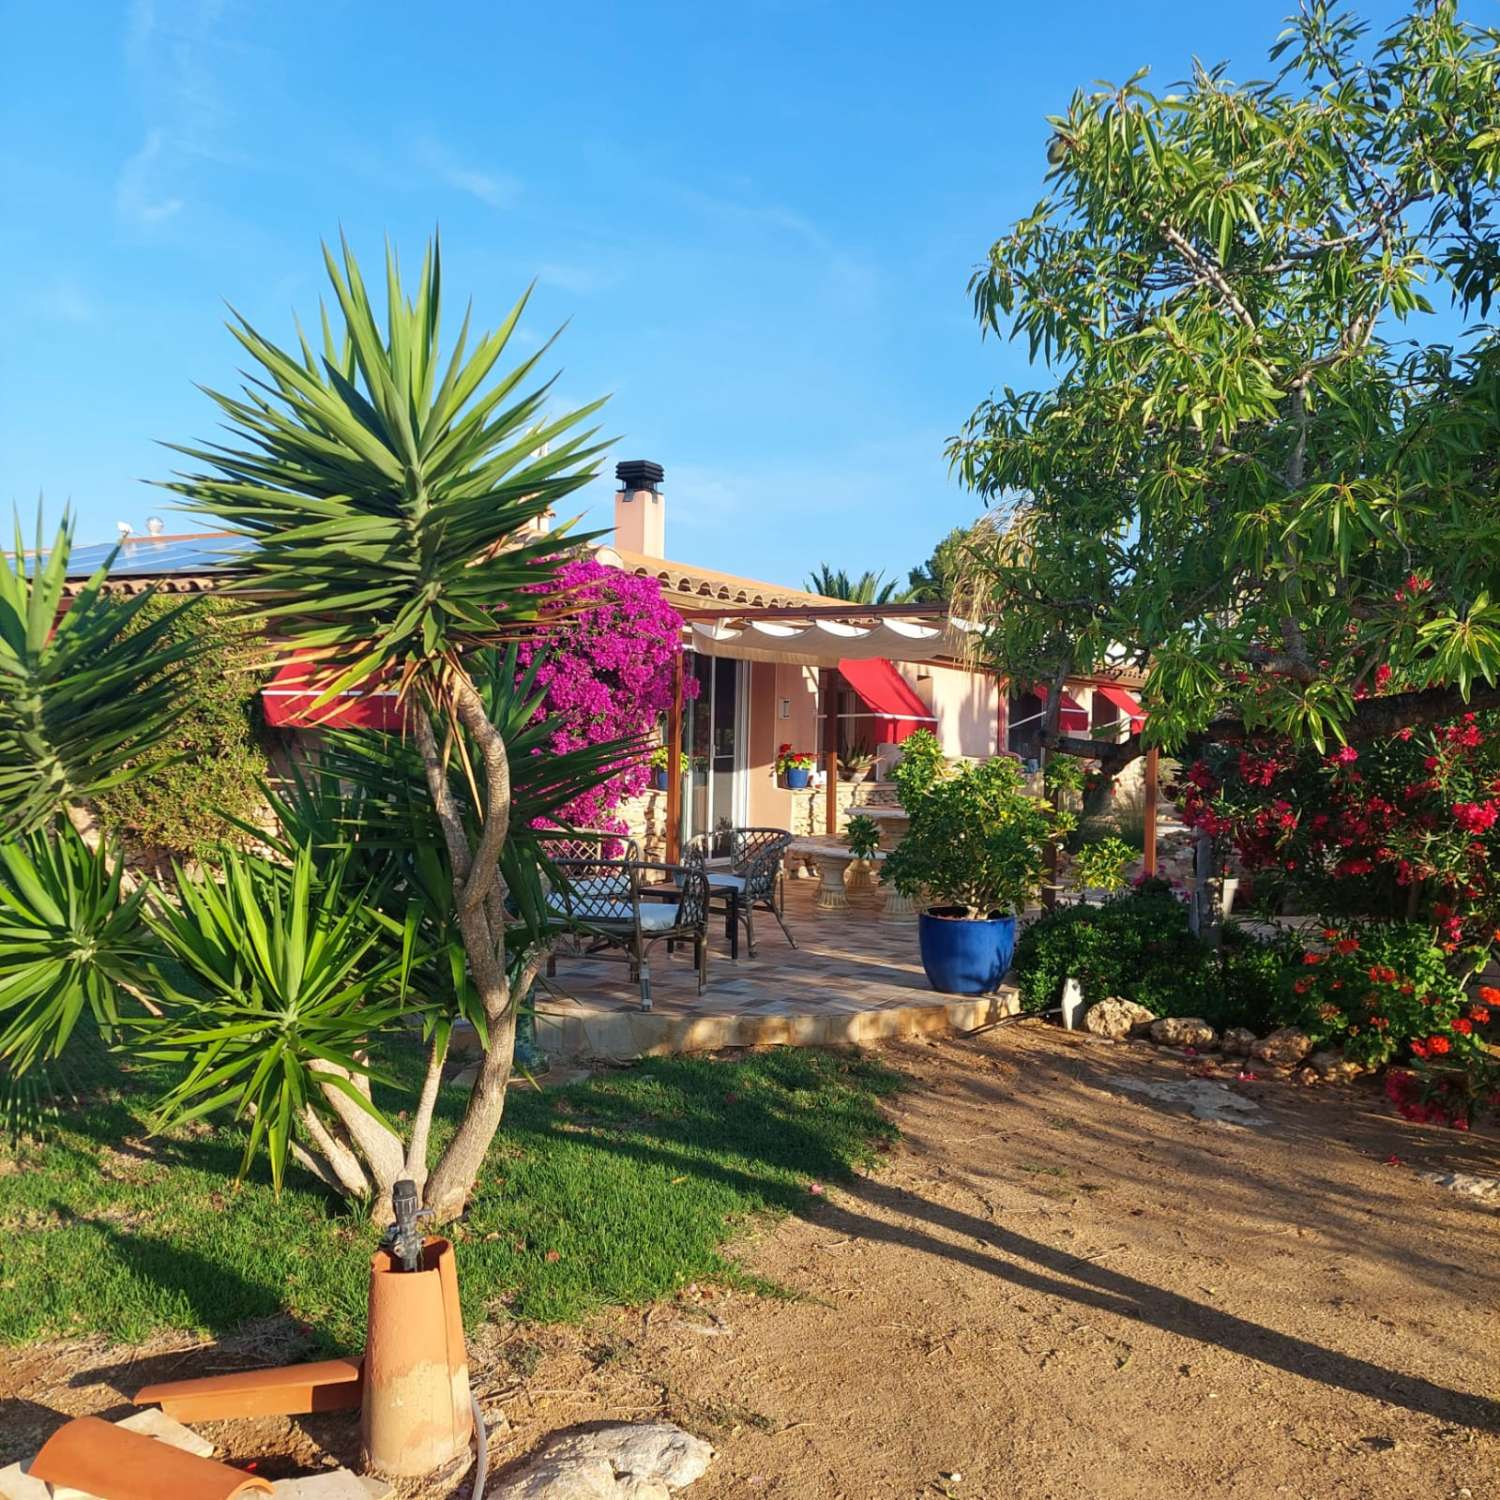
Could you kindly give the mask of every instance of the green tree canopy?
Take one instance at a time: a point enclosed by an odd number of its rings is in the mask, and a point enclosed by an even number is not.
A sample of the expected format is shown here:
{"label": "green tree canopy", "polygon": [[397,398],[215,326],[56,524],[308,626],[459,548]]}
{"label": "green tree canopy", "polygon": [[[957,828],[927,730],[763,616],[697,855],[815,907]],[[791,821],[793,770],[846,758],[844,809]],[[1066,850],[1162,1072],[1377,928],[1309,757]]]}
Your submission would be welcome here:
{"label": "green tree canopy", "polygon": [[1127,661],[1147,670],[1148,737],[1167,745],[1268,727],[1319,745],[1449,715],[1463,702],[1499,703],[1500,643],[1500,345],[1487,325],[1500,259],[1495,213],[1500,153],[1500,32],[1461,21],[1451,0],[1425,0],[1378,42],[1354,19],[1308,0],[1270,53],[1280,70],[1272,82],[1234,84],[1223,67],[1195,66],[1188,82],[1158,96],[1139,73],[1120,86],[1077,95],[1053,124],[1047,196],[995,244],[970,286],[983,331],[1023,338],[1053,379],[1044,389],[999,391],[981,404],[949,448],[958,473],[1001,517],[976,569],[991,664],[1025,681]]}
{"label": "green tree canopy", "polygon": [[970,554],[976,546],[983,548],[992,540],[990,518],[986,516],[972,525],[954,527],[939,541],[927,561],[908,571],[908,586],[901,598],[920,603],[938,603],[962,601],[964,582],[970,571]]}

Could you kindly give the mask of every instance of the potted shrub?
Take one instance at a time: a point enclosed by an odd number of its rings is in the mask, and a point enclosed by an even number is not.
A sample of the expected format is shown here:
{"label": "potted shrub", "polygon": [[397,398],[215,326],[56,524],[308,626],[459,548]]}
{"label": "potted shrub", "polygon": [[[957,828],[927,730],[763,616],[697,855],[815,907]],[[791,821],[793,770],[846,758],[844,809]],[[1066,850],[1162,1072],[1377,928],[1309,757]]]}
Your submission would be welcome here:
{"label": "potted shrub", "polygon": [[811,753],[794,751],[789,743],[779,746],[776,768],[784,786],[791,789],[804,789],[809,786],[816,761]]}
{"label": "potted shrub", "polygon": [[669,751],[665,745],[657,745],[650,754],[649,765],[652,772],[652,786],[659,791],[667,791],[668,781]]}
{"label": "potted shrub", "polygon": [[1027,796],[1021,771],[1005,756],[948,770],[940,758],[911,745],[892,775],[910,821],[908,832],[886,858],[881,875],[904,895],[929,903],[917,914],[923,967],[933,988],[945,993],[982,994],[996,990],[1009,968],[1015,944],[1017,915],[1040,888],[1046,847],[1071,825],[1044,800]]}
{"label": "potted shrub", "polygon": [[866,780],[875,768],[875,756],[863,743],[842,749],[838,758],[841,778],[854,784],[859,784]]}
{"label": "potted shrub", "polygon": [[881,831],[877,822],[868,816],[857,814],[849,818],[845,831],[846,843],[855,860],[845,878],[846,887],[852,884],[859,888],[868,888],[871,865],[880,845]]}

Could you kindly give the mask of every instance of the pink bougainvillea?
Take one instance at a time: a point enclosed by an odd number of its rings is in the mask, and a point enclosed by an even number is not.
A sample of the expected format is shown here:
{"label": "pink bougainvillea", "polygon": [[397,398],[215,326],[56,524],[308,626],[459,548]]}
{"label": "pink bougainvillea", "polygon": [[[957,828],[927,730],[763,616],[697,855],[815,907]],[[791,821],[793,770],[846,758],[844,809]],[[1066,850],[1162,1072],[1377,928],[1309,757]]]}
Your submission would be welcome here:
{"label": "pink bougainvillea", "polygon": [[[544,636],[522,643],[519,654],[523,667],[542,657],[536,680],[547,692],[537,717],[552,724],[551,749],[562,752],[625,737],[649,735],[671,703],[672,660],[681,650],[681,617],[663,600],[659,584],[585,558],[565,564],[558,579],[579,607]],[[613,776],[562,810],[559,821],[578,828],[623,832],[626,824],[614,814],[622,802],[644,790],[650,776],[648,743],[640,757],[621,764]],[[695,696],[699,685],[689,674],[684,681],[684,697]]]}

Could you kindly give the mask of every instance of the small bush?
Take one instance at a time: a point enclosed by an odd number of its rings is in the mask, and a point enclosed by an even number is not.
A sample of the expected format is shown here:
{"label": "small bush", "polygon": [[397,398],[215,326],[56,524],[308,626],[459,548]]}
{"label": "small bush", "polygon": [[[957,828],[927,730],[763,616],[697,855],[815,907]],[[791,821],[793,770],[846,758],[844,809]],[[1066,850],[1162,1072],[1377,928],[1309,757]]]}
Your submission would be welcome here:
{"label": "small bush", "polygon": [[1225,930],[1223,949],[1216,950],[1190,933],[1186,908],[1158,885],[1147,887],[1097,906],[1070,906],[1038,919],[1025,930],[1018,945],[1015,967],[1025,1010],[1042,1011],[1058,1003],[1067,977],[1078,979],[1087,1005],[1114,996],[1132,999],[1157,1015],[1198,1015],[1218,1027],[1247,1026],[1260,1032],[1280,1023],[1281,977],[1287,959],[1277,948],[1257,942],[1232,927]]}
{"label": "small bush", "polygon": [[1476,1029],[1491,1018],[1485,999],[1470,1003],[1445,951],[1434,942],[1431,929],[1423,924],[1402,922],[1327,927],[1313,944],[1294,949],[1282,977],[1283,1005],[1294,1021],[1322,1043],[1341,1046],[1348,1057],[1372,1067],[1407,1057],[1450,1065],[1483,1051]]}
{"label": "small bush", "polygon": [[[180,711],[173,734],[148,759],[142,775],[100,796],[97,806],[102,823],[150,849],[174,855],[205,856],[222,843],[243,841],[230,818],[253,821],[262,803],[261,785],[268,769],[254,732],[255,702],[264,673],[255,669],[263,653],[259,641],[232,617],[225,602],[205,597],[184,615],[175,630],[196,635],[209,646],[185,677]],[[162,598],[146,606],[142,617],[153,618],[176,602]]]}

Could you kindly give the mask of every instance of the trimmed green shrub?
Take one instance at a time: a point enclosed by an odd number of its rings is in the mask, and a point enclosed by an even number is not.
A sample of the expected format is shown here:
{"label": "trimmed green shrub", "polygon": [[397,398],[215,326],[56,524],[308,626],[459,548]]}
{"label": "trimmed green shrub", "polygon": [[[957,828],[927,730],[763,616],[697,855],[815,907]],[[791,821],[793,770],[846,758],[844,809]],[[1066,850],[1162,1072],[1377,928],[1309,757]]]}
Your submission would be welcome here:
{"label": "trimmed green shrub", "polygon": [[[145,757],[138,776],[98,796],[96,809],[104,826],[151,850],[178,856],[203,857],[225,842],[243,843],[243,836],[231,819],[254,820],[262,804],[261,786],[268,768],[255,734],[256,698],[265,673],[256,669],[262,650],[259,640],[234,619],[226,602],[205,597],[182,615],[172,634],[191,634],[208,645],[182,676],[180,710],[170,736]],[[141,612],[140,625],[154,620],[178,602],[164,598],[151,601]]]}
{"label": "trimmed green shrub", "polygon": [[1217,951],[1190,933],[1187,908],[1158,885],[1132,892],[1096,906],[1070,906],[1041,917],[1026,927],[1018,943],[1015,966],[1024,1009],[1036,1013],[1058,1004],[1067,977],[1077,978],[1087,1005],[1114,996],[1132,999],[1157,1015],[1197,1015],[1220,1027],[1242,1025],[1261,1031],[1277,1024],[1285,959],[1276,947],[1259,943],[1231,926],[1225,930],[1222,950]]}

